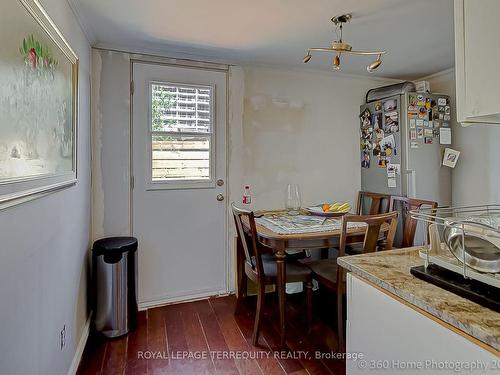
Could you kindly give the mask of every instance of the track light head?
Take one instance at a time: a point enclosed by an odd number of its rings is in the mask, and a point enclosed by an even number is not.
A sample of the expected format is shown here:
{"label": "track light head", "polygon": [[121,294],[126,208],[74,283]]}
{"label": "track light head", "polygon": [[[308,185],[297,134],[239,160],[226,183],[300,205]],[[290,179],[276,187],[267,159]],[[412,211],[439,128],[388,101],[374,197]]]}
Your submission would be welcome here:
{"label": "track light head", "polygon": [[303,61],[303,63],[307,63],[311,60],[312,56],[309,52],[304,56]]}
{"label": "track light head", "polygon": [[382,64],[381,55],[378,55],[376,60],[375,60],[367,66],[367,70],[370,74],[371,73],[375,70]]}

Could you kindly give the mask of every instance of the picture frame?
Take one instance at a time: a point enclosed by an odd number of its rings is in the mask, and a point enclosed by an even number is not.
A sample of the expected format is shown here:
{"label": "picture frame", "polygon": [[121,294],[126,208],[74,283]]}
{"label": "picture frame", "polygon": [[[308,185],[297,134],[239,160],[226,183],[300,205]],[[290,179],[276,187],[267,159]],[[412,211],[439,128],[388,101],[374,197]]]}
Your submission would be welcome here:
{"label": "picture frame", "polygon": [[0,51],[0,79],[2,83],[0,90],[0,209],[25,202],[77,184],[78,105],[78,86],[79,58],[41,5],[38,0],[8,0],[2,4],[0,15],[0,28],[9,29],[9,33],[0,32],[2,47]]}

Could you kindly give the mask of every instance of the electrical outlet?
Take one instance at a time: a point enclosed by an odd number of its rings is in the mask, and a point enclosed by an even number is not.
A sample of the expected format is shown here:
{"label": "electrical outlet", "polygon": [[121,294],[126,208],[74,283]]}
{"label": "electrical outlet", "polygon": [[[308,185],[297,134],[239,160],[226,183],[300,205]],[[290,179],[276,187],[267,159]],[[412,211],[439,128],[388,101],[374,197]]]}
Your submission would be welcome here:
{"label": "electrical outlet", "polygon": [[64,349],[66,341],[66,327],[65,324],[60,332],[60,350],[62,351]]}

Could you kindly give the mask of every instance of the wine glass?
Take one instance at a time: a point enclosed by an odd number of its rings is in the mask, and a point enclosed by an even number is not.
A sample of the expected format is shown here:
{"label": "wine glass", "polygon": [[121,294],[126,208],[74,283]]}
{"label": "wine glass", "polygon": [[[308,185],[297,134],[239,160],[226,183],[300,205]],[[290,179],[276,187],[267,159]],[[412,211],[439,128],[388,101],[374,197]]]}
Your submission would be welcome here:
{"label": "wine glass", "polygon": [[299,210],[301,206],[300,190],[298,185],[296,184],[288,184],[286,194],[286,199],[285,206],[288,211],[289,216],[290,215],[297,215],[299,214]]}

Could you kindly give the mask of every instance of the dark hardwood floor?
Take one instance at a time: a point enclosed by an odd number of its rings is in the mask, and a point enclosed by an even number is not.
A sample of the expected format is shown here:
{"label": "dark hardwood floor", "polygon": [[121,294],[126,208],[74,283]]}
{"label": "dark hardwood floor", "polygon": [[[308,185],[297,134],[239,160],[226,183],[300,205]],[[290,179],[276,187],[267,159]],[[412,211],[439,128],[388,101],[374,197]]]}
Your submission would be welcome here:
{"label": "dark hardwood floor", "polygon": [[278,318],[278,308],[275,295],[270,294],[266,300],[266,314],[257,348],[251,345],[255,299],[248,297],[243,311],[237,315],[233,315],[235,300],[234,296],[210,299],[150,309],[139,313],[138,328],[125,337],[106,341],[93,334],[89,339],[77,375],[152,374],[186,374],[336,374],[345,374],[345,361],[317,357],[321,354],[325,356],[335,352],[337,341],[335,332],[330,328],[335,326],[334,306],[324,300],[334,302],[334,298],[320,298],[315,295],[315,314],[313,327],[310,333],[306,332],[304,304],[302,295],[287,296],[287,350],[279,349]]}

